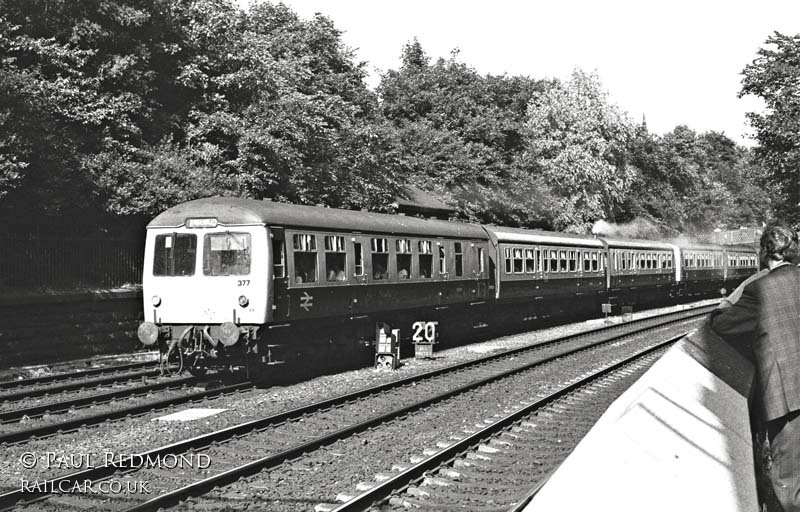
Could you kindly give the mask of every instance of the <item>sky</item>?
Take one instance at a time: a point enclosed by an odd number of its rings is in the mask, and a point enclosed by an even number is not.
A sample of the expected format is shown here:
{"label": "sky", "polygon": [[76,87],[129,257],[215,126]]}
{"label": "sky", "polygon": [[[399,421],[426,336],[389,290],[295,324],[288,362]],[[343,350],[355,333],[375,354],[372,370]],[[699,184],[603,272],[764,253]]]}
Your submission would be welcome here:
{"label": "sky", "polygon": [[[429,56],[448,58],[455,47],[460,50],[458,59],[483,74],[523,75],[538,79],[549,78],[568,79],[575,68],[597,73],[611,100],[638,123],[644,114],[649,131],[662,135],[681,123],[699,132],[715,130],[746,146],[754,145],[744,112],[762,110],[761,100],[752,97],[738,98],[743,70],[774,31],[790,34],[800,33],[800,1],[781,0],[747,1],[695,0],[646,1],[642,0],[582,0],[540,1],[407,0],[390,2],[374,0],[283,0],[304,19],[320,13],[329,17],[343,34],[342,41],[355,51],[358,60],[367,62],[370,87],[378,84],[381,72],[398,67],[402,46],[416,37]],[[250,0],[239,0],[244,7]]]}

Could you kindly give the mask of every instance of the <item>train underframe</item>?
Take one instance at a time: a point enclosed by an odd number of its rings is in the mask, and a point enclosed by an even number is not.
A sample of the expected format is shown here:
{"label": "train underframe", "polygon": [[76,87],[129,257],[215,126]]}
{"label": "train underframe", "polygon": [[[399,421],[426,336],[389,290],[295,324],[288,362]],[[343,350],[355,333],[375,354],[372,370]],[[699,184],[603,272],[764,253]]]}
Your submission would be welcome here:
{"label": "train underframe", "polygon": [[570,319],[575,320],[603,316],[602,304],[611,304],[611,314],[620,314],[627,305],[633,310],[720,295],[716,283],[708,288],[666,286],[613,290],[593,295],[554,296],[532,301],[480,301],[444,306],[371,313],[356,317],[336,317],[260,325],[177,325],[161,326],[162,333],[161,352],[165,366],[171,373],[184,370],[201,377],[209,369],[228,371],[243,370],[250,379],[264,378],[284,368],[324,372],[367,366],[374,361],[375,351],[376,325],[380,323],[392,329],[399,329],[400,357],[407,357],[414,353],[414,337],[420,324],[435,324],[435,349],[440,350],[511,333],[539,328]]}

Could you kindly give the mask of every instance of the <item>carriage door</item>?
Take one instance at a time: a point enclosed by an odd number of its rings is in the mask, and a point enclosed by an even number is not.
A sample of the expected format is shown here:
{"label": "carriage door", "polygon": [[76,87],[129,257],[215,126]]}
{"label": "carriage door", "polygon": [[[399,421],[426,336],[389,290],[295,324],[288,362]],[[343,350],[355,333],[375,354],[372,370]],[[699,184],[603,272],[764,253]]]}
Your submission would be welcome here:
{"label": "carriage door", "polygon": [[289,298],[287,290],[287,280],[286,249],[283,229],[277,228],[270,228],[270,234],[273,268],[272,267],[273,282],[272,291],[273,295],[272,310],[272,316],[268,314],[268,318],[272,318],[276,321],[288,317],[290,313],[289,306]]}
{"label": "carriage door", "polygon": [[476,281],[477,299],[484,300],[489,296],[488,285],[489,279],[493,279],[493,274],[488,271],[488,256],[485,244],[471,244],[473,253],[473,269]]}

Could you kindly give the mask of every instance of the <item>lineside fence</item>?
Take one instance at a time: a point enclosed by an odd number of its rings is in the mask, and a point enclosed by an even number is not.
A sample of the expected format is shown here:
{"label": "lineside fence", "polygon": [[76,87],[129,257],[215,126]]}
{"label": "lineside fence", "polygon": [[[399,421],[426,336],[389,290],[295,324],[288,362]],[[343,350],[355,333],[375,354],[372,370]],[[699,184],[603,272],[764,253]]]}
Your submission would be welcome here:
{"label": "lineside fence", "polygon": [[0,235],[0,290],[17,290],[36,291],[48,289],[59,290],[79,289],[112,288],[128,284],[141,284],[144,242],[136,237],[132,239],[31,237]]}

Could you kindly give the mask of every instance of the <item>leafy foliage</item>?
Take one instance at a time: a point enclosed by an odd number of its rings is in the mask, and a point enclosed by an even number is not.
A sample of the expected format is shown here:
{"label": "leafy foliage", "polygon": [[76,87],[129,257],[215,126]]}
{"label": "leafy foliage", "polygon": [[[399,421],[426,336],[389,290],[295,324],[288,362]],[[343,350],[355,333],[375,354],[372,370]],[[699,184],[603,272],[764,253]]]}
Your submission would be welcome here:
{"label": "leafy foliage", "polygon": [[765,113],[749,113],[748,117],[755,130],[759,145],[756,149],[756,156],[775,185],[777,197],[776,213],[800,228],[800,181],[797,176],[800,169],[800,35],[789,36],[776,32],[765,41],[766,47],[759,49],[757,58],[745,68],[740,95],[756,95],[765,101]]}
{"label": "leafy foliage", "polygon": [[791,116],[796,94],[796,38],[777,37],[778,51],[764,53],[746,72],[745,92],[774,98],[769,115],[753,118],[760,128],[758,160],[720,133],[698,134],[683,126],[659,138],[637,127],[609,100],[597,76],[577,71],[565,82],[524,77],[483,75],[453,55],[433,62],[416,39],[402,48],[402,66],[384,73],[376,92],[366,88],[364,63],[357,63],[330,19],[320,15],[304,21],[283,4],[256,3],[245,13],[231,0],[89,0],[78,2],[0,0],[0,215],[61,215],[65,225],[112,223],[130,216],[148,217],[176,203],[201,196],[231,195],[386,212],[407,183],[437,192],[465,217],[481,222],[586,232],[596,220],[625,221],[642,218],[668,232],[709,230],[721,224],[732,226],[760,221],[769,202],[765,168],[779,181],[783,204],[797,203],[797,184],[790,181],[797,156],[797,120]]}
{"label": "leafy foliage", "polygon": [[473,69],[457,60],[458,54],[455,50],[449,59],[440,59],[432,64],[417,40],[404,47],[401,68],[384,73],[378,91],[382,113],[398,132],[401,145],[398,151],[409,173],[408,180],[424,188],[436,190],[455,204],[462,213],[475,220],[515,225],[544,224],[543,213],[547,197],[540,185],[530,180],[522,155],[524,151],[524,124],[527,105],[535,92],[544,88],[546,83],[523,77],[481,76]]}
{"label": "leafy foliage", "polygon": [[531,160],[538,177],[546,183],[556,198],[553,225],[556,229],[577,232],[587,232],[598,218],[611,218],[628,192],[633,176],[626,152],[627,142],[633,133],[632,124],[616,106],[610,104],[597,76],[586,74],[578,70],[574,72],[570,81],[534,95],[529,112],[527,158]]}

